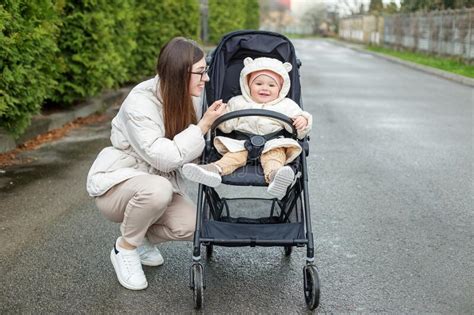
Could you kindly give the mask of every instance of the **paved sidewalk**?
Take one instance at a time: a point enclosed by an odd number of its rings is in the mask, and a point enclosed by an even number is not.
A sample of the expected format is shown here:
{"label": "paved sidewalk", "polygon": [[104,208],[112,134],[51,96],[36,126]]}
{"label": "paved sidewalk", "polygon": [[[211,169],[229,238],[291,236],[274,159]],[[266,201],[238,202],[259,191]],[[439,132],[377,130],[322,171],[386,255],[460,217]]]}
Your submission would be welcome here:
{"label": "paved sidewalk", "polygon": [[0,154],[13,150],[19,145],[41,134],[63,126],[65,124],[70,122],[79,117],[86,117],[92,114],[105,111],[106,109],[115,104],[122,101],[128,94],[133,86],[129,86],[113,91],[105,92],[101,95],[90,99],[82,104],[71,109],[58,112],[48,115],[37,115],[32,118],[31,124],[25,132],[20,138],[15,140],[11,135],[0,129]]}

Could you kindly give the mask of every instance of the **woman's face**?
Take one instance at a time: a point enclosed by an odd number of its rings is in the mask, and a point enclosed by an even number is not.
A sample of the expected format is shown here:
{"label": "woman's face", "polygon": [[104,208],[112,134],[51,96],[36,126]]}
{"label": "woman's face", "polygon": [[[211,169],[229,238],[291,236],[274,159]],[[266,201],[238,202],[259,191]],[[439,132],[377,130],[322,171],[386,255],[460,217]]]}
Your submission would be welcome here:
{"label": "woman's face", "polygon": [[209,77],[207,73],[207,67],[204,56],[202,59],[194,64],[193,64],[191,72],[191,76],[190,80],[189,85],[190,94],[193,96],[200,96],[204,88],[206,82],[209,81]]}

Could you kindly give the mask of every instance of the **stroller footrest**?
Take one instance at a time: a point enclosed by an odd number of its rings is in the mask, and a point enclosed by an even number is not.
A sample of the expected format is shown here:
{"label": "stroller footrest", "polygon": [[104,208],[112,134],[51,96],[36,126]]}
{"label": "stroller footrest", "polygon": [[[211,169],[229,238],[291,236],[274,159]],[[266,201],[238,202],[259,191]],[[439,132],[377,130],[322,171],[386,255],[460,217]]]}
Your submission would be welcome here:
{"label": "stroller footrest", "polygon": [[222,183],[225,184],[239,186],[265,186],[269,185],[265,181],[263,171],[261,165],[253,165],[249,164],[239,168],[232,173],[231,174],[222,176]]}
{"label": "stroller footrest", "polygon": [[252,224],[232,223],[216,221],[208,221],[203,223],[201,234],[202,241],[207,241],[224,246],[240,246],[244,245],[255,246],[294,245],[307,243],[304,234],[304,228],[302,223],[257,224]]}

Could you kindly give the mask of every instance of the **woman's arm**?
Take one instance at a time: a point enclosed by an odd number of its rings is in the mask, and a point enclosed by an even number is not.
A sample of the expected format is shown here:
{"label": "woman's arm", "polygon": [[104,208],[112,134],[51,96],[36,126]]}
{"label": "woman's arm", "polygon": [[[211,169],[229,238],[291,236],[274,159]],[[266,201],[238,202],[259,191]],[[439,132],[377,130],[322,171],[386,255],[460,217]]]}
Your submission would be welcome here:
{"label": "woman's arm", "polygon": [[191,125],[175,136],[172,140],[164,137],[164,125],[156,122],[148,117],[135,115],[128,113],[128,118],[125,123],[125,127],[128,139],[135,152],[144,160],[155,168],[163,172],[168,172],[172,171],[186,163],[191,161],[200,156],[204,148],[205,144],[201,128],[196,125]]}
{"label": "woman's arm", "polygon": [[207,109],[202,118],[197,124],[199,128],[201,128],[202,134],[206,134],[211,127],[215,120],[222,115],[227,111],[227,104],[223,103],[222,100],[217,100]]}

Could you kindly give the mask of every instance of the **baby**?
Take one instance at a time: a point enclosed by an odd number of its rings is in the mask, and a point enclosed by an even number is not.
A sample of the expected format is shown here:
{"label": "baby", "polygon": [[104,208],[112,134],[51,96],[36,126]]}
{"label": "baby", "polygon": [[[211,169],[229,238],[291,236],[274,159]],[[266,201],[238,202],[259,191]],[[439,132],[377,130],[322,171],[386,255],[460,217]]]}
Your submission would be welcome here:
{"label": "baby", "polygon": [[[240,85],[242,94],[229,99],[227,111],[231,111],[247,109],[264,109],[281,113],[293,119],[293,124],[297,130],[298,138],[302,139],[310,132],[312,124],[312,115],[304,111],[292,100],[286,97],[289,91],[291,82],[288,73],[292,68],[291,63],[283,63],[276,59],[263,57],[254,59],[247,57],[240,75]],[[268,186],[267,192],[271,195],[280,199],[286,194],[287,189],[293,181],[295,175],[291,167],[286,165],[298,157],[302,150],[298,142],[290,138],[276,138],[267,141],[260,156],[260,160]],[[230,174],[238,168],[246,165],[248,153],[244,145],[245,141],[219,136],[214,139],[214,145],[219,153],[223,155],[221,159],[210,164],[200,165],[190,163],[183,165],[183,175],[190,180],[212,187],[217,187],[221,182],[221,176]],[[217,127],[226,134],[234,130],[259,135],[264,135],[279,131],[284,128],[291,132],[291,127],[280,121],[266,117],[256,116],[249,116],[228,120]]]}

